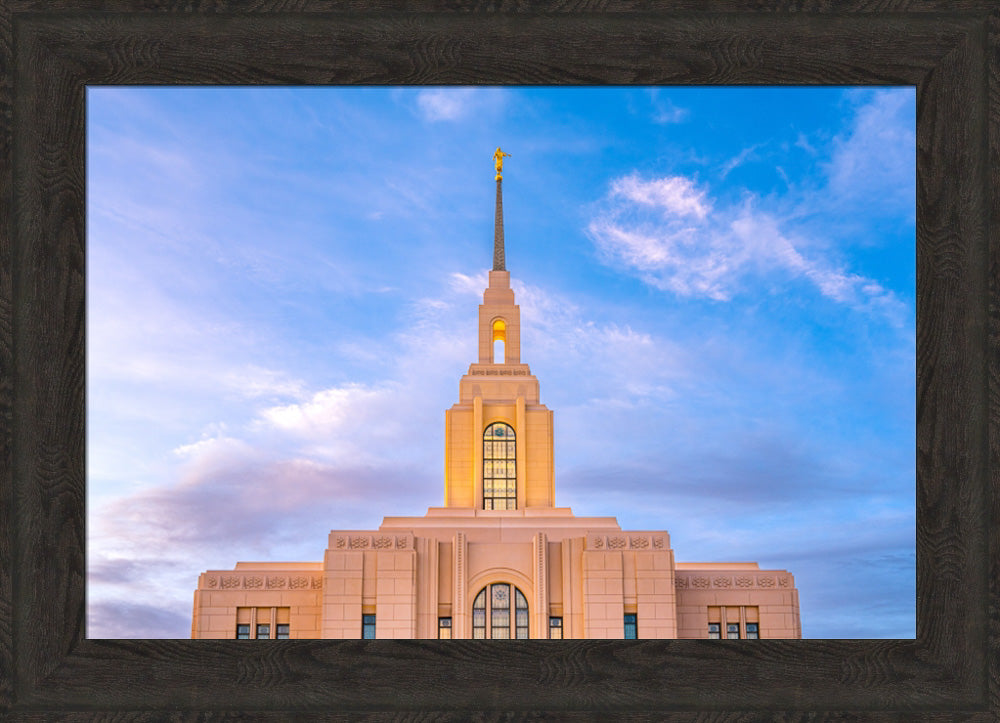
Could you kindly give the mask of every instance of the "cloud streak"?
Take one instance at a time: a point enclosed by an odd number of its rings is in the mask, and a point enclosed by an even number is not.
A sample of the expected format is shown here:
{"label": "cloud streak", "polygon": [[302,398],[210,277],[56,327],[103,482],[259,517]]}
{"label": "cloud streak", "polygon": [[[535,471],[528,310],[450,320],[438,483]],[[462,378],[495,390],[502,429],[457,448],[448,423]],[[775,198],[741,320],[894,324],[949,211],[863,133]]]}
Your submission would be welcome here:
{"label": "cloud streak", "polygon": [[869,95],[855,92],[852,96],[858,104],[853,125],[849,130],[834,139],[832,157],[824,166],[828,175],[830,188],[838,198],[845,198],[868,204],[889,202],[912,212],[915,198],[915,108],[908,94],[877,90]]}
{"label": "cloud streak", "polygon": [[588,224],[587,233],[608,262],[617,263],[652,286],[685,297],[700,297],[726,302],[763,278],[781,278],[786,283],[802,278],[810,282],[825,298],[858,310],[876,311],[897,316],[904,309],[893,293],[874,280],[838,267],[821,257],[808,258],[803,249],[810,245],[784,233],[777,218],[756,209],[751,198],[738,206],[723,207],[708,196],[707,189],[697,187],[693,179],[673,176],[640,180],[635,175],[613,180],[602,211]]}
{"label": "cloud streak", "polygon": [[504,106],[505,94],[501,88],[434,88],[417,92],[416,105],[422,117],[429,122],[455,122],[467,119],[472,113],[485,112],[496,112]]}

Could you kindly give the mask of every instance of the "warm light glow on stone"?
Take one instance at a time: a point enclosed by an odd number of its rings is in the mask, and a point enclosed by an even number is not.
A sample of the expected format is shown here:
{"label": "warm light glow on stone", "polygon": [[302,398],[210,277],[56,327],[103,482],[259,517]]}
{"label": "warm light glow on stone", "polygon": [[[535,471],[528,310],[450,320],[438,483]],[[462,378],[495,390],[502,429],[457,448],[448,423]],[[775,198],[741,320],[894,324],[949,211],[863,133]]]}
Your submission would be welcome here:
{"label": "warm light glow on stone", "polygon": [[506,325],[503,319],[496,319],[493,323],[492,328],[493,332],[492,341],[506,341]]}

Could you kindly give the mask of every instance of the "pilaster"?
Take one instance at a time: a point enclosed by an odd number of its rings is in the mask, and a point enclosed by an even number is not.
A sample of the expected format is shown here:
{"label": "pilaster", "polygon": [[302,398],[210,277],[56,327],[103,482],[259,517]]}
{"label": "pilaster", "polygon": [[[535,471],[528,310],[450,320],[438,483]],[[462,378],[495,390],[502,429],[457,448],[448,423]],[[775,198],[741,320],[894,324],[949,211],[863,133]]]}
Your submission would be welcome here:
{"label": "pilaster", "polygon": [[533,584],[535,593],[532,605],[534,610],[532,632],[531,637],[538,639],[548,638],[549,595],[548,588],[548,560],[547,537],[545,533],[540,531],[533,537]]}
{"label": "pilaster", "polygon": [[471,631],[469,623],[469,613],[466,600],[468,556],[466,533],[459,531],[455,533],[453,546],[454,550],[453,556],[454,564],[453,574],[454,584],[452,615],[453,638],[462,639],[471,639]]}

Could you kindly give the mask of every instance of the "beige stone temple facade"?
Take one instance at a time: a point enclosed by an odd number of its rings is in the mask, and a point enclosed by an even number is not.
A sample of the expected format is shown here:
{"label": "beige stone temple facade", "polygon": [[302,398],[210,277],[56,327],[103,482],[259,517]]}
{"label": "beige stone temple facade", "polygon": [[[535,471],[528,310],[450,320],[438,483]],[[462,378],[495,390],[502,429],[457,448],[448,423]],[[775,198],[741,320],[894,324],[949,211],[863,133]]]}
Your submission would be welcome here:
{"label": "beige stone temple facade", "polygon": [[575,638],[801,638],[798,596],[792,575],[784,570],[761,570],[756,563],[677,563],[666,530],[622,530],[614,517],[579,517],[554,502],[553,412],[541,403],[538,380],[521,360],[520,315],[505,267],[500,165],[498,160],[494,261],[478,316],[478,358],[460,380],[458,402],[445,412],[444,507],[432,507],[422,516],[386,517],[378,530],[332,530],[321,562],[239,562],[234,569],[202,572],[194,598],[192,638]]}

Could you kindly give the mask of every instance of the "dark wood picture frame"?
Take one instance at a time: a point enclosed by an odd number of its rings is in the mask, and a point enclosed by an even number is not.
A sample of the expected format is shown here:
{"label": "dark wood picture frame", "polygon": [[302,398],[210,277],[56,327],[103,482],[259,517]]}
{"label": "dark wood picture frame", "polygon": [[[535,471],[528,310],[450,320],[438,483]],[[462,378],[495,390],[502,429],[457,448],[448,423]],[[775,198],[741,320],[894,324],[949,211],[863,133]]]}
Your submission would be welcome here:
{"label": "dark wood picture frame", "polygon": [[[225,0],[0,0],[0,538],[0,712],[14,718],[215,719],[574,720],[997,720],[1000,558],[997,488],[1000,321],[997,292],[1000,8],[987,0],[773,0],[602,0],[556,3],[420,0],[254,0],[237,7]],[[90,84],[751,84],[913,85],[917,90],[917,530],[917,636],[915,640],[697,641],[284,641],[255,646],[233,641],[89,640],[85,638],[85,87]]]}

